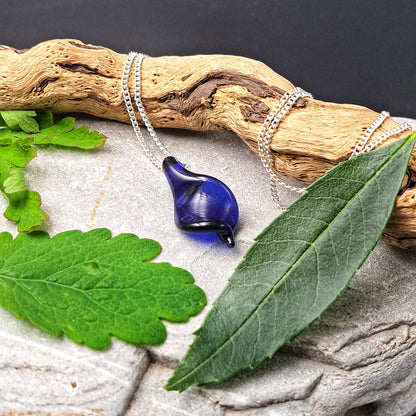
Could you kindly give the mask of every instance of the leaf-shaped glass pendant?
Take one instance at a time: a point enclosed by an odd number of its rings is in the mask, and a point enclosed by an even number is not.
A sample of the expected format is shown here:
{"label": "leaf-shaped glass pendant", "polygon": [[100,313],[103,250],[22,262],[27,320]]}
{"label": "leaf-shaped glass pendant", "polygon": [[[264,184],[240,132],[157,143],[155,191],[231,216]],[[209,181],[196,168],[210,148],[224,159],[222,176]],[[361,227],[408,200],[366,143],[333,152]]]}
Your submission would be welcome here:
{"label": "leaf-shaped glass pendant", "polygon": [[174,200],[175,218],[175,223],[179,229],[191,233],[216,233],[220,239],[230,247],[234,247],[234,233],[238,220],[238,208],[236,200],[230,189],[222,182],[215,178],[205,175],[197,174],[185,169],[184,165],[171,156],[165,158],[162,165],[163,169],[172,191]]}

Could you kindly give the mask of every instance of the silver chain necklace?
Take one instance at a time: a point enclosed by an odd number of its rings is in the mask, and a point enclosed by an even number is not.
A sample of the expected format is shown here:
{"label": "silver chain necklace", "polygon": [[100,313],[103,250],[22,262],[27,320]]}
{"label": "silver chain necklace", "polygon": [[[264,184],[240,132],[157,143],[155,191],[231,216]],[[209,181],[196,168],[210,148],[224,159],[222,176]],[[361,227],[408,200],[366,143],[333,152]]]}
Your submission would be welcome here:
{"label": "silver chain necklace", "polygon": [[[154,166],[164,171],[172,190],[175,202],[175,222],[178,227],[187,232],[214,232],[231,247],[234,245],[234,232],[238,219],[238,208],[233,194],[226,185],[214,178],[204,175],[195,174],[185,169],[184,165],[177,161],[158,138],[143,106],[141,95],[141,69],[142,61],[147,55],[135,52],[130,52],[126,60],[121,83],[123,97],[129,117],[137,138],[145,154]],[[311,94],[299,87],[295,87],[285,92],[277,106],[271,110],[263,123],[257,138],[259,155],[264,166],[270,177],[270,186],[273,199],[281,209],[286,209],[280,203],[277,188],[277,184],[298,193],[304,193],[305,189],[291,185],[276,171],[270,148],[271,141],[282,120],[292,108],[298,99],[306,97],[313,98]],[[212,209],[211,216],[202,217],[194,212],[181,212],[182,207],[177,204],[179,197],[177,193],[177,188],[171,183],[178,178],[172,172],[183,171],[191,178],[187,186],[182,186],[189,193],[190,184],[197,182],[201,185],[205,180],[215,182],[222,191],[224,201],[212,200],[213,205],[225,205],[224,212],[218,214],[218,210]],[[374,133],[391,114],[383,110],[378,116],[368,127],[357,143],[350,157],[372,150],[390,137],[406,130],[412,131],[411,126],[405,122],[401,123],[395,128],[382,134],[376,138],[372,138]],[[154,144],[164,155],[164,159],[161,163],[150,149],[141,132],[135,113],[128,86],[129,78],[133,61],[135,61],[134,70],[134,98],[136,106]],[[206,194],[200,185],[199,199],[206,199]]]}
{"label": "silver chain necklace", "polygon": [[156,147],[163,153],[165,157],[172,156],[170,152],[166,148],[159,140],[149,120],[143,105],[141,97],[141,65],[143,60],[147,55],[135,52],[130,52],[126,60],[121,82],[122,92],[126,108],[137,139],[147,157],[155,167],[161,170],[162,168],[162,163],[154,156],[141,132],[139,124],[135,114],[128,86],[129,77],[133,61],[136,59],[134,75],[134,97],[137,108],[146,127]]}
{"label": "silver chain necklace", "polygon": [[282,208],[283,208],[279,201],[279,198],[277,190],[277,184],[284,186],[286,188],[299,193],[303,193],[303,189],[289,184],[275,169],[272,155],[270,149],[271,140],[281,121],[290,110],[296,101],[302,97],[308,97],[312,98],[312,95],[299,87],[295,87],[295,88],[288,90],[281,98],[278,105],[272,110],[266,118],[260,130],[257,138],[259,155],[264,166],[270,177],[270,184],[272,196],[275,202]]}
{"label": "silver chain necklace", "polygon": [[[234,233],[236,229],[239,215],[237,202],[231,190],[222,182],[217,179],[207,175],[197,174],[186,169],[184,164],[175,159],[159,139],[147,115],[142,101],[141,84],[141,73],[142,61],[147,55],[130,52],[126,60],[121,80],[122,93],[126,108],[128,114],[136,136],[146,156],[155,167],[163,171],[172,191],[174,202],[174,220],[178,228],[185,232],[201,234],[210,233],[216,233],[222,242],[226,243],[230,247],[235,246]],[[129,79],[132,66],[134,60],[134,100],[138,111],[156,148],[165,155],[162,162],[155,156],[141,132],[129,91]]]}
{"label": "silver chain necklace", "polygon": [[[286,92],[281,98],[277,106],[271,110],[269,114],[264,121],[257,138],[259,155],[266,170],[270,174],[271,193],[274,200],[281,210],[285,210],[285,207],[280,203],[278,193],[276,188],[277,184],[301,194],[305,192],[305,188],[298,188],[288,183],[276,170],[270,148],[271,140],[277,129],[281,121],[290,110],[298,99],[305,97],[313,98],[311,94],[298,87],[294,87]],[[406,130],[412,131],[411,126],[405,122],[401,123],[395,128],[382,134],[376,138],[371,138],[374,133],[390,115],[387,111],[383,111],[368,127],[363,135],[358,141],[350,157],[350,158],[361,153],[368,152],[392,136],[400,133]]]}

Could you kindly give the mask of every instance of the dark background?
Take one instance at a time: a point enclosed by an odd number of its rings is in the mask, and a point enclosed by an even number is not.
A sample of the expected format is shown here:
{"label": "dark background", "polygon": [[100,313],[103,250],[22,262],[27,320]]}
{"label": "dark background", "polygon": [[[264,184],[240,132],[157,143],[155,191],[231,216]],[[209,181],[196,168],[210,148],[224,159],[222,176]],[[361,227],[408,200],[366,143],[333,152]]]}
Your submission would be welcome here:
{"label": "dark background", "polygon": [[295,84],[313,93],[314,97],[327,101],[357,103],[379,111],[386,109],[393,115],[416,118],[416,78],[415,74],[416,54],[416,0],[204,0],[59,0],[49,1],[3,0],[1,4],[0,43],[19,48],[28,48],[43,40],[66,37],[77,38],[84,42],[107,46],[119,52],[135,50],[154,55],[180,55],[220,53],[246,56],[263,61]]}

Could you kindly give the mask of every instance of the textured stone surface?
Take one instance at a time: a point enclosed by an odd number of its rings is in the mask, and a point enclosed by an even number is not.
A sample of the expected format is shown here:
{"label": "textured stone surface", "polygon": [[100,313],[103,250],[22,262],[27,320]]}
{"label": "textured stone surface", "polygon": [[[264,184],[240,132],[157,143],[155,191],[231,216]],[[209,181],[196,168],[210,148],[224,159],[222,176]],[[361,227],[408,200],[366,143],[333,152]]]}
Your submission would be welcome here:
{"label": "textured stone surface", "polygon": [[125,416],[142,416],[146,415],[169,416],[223,416],[224,409],[208,400],[204,398],[198,389],[191,388],[181,394],[176,392],[167,392],[163,387],[170,375],[171,371],[162,365],[156,364],[152,364],[141,381],[140,385],[134,398]]}
{"label": "textured stone surface", "polygon": [[[189,162],[193,170],[208,173],[229,182],[240,201],[241,225],[237,237],[237,247],[231,250],[214,239],[204,243],[181,233],[174,225],[170,190],[162,174],[155,169],[143,155],[130,126],[114,122],[107,122],[88,118],[80,119],[80,123],[87,124],[107,135],[108,139],[104,147],[94,152],[74,151],[66,149],[40,149],[37,157],[26,167],[26,179],[30,189],[37,190],[42,197],[43,208],[50,216],[50,223],[42,227],[52,235],[70,229],[86,231],[95,227],[106,227],[112,230],[114,235],[124,232],[132,232],[142,237],[153,238],[162,243],[163,251],[156,261],[166,261],[189,270],[194,274],[196,281],[205,291],[210,303],[218,295],[253,238],[277,212],[269,198],[267,177],[257,159],[236,136],[226,133],[158,132],[178,157]],[[1,335],[0,352],[0,414],[7,411],[38,412],[42,414],[90,414],[95,409],[105,409],[100,413],[111,416],[123,414],[147,365],[148,356],[140,349],[115,341],[109,351],[95,352],[64,339],[51,337],[27,323],[20,321],[7,311],[0,310]],[[192,338],[191,334],[201,324],[202,314],[185,325],[168,325],[168,341],[162,346],[150,350],[153,356],[172,366],[178,362]],[[239,166],[246,159],[253,172],[247,179],[249,192],[244,187]],[[259,216],[255,208],[262,192],[266,195],[264,206],[269,209]],[[0,217],[0,229],[15,234],[15,225]],[[0,199],[0,209],[4,210],[6,203]],[[77,388],[72,388],[71,382],[76,382]]]}
{"label": "textured stone surface", "polygon": [[135,392],[135,388],[148,367],[150,360],[147,351],[115,340],[111,348],[106,351],[94,351],[63,338],[56,338],[32,327],[29,323],[18,320],[6,310],[0,310],[0,415],[85,415],[122,415],[130,399]]}
{"label": "textured stone surface", "polygon": [[[28,186],[41,193],[43,206],[52,220],[43,228],[52,234],[71,229],[88,230],[95,227],[108,227],[113,233],[132,232],[142,237],[153,238],[162,243],[163,251],[156,261],[166,261],[189,270],[207,295],[208,305],[202,313],[185,324],[167,324],[168,338],[162,346],[147,348],[154,362],[145,375],[127,413],[128,416],[203,415],[253,416],[262,415],[343,415],[350,409],[348,415],[409,416],[416,411],[416,303],[413,296],[416,286],[414,251],[403,251],[380,243],[344,293],[322,317],[283,351],[254,371],[243,373],[227,382],[200,390],[194,388],[182,394],[163,391],[162,386],[192,341],[192,334],[200,325],[213,301],[221,291],[253,239],[279,212],[271,200],[268,178],[260,162],[236,136],[225,132],[198,133],[179,131],[159,131],[161,138],[178,158],[190,164],[192,170],[218,177],[231,187],[239,202],[241,218],[234,249],[230,250],[214,238],[206,242],[184,235],[174,227],[170,191],[164,178],[143,155],[129,125],[80,117],[82,122],[106,134],[109,139],[103,148],[93,152],[42,149],[26,169]],[[16,412],[58,415],[80,414],[123,415],[149,363],[149,357],[145,350],[115,341],[108,351],[96,352],[62,338],[54,338],[19,320],[6,311],[0,309],[0,416]],[[1,217],[0,229],[15,233],[15,226]],[[283,190],[280,197],[286,205],[297,196]],[[0,210],[6,207],[0,199]]]}

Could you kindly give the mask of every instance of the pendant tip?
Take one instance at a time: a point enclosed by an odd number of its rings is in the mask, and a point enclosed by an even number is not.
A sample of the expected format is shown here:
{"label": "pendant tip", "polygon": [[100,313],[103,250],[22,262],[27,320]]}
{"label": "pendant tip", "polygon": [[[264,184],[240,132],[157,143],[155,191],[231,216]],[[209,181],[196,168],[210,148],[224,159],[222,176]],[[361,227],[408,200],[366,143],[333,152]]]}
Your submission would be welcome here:
{"label": "pendant tip", "polygon": [[235,242],[233,233],[229,232],[225,233],[221,233],[217,232],[217,235],[222,242],[226,244],[229,248],[233,248],[235,246]]}
{"label": "pendant tip", "polygon": [[232,236],[228,236],[230,237],[227,237],[225,243],[226,241],[226,243],[229,248],[233,248],[235,246],[235,242],[233,237]]}

